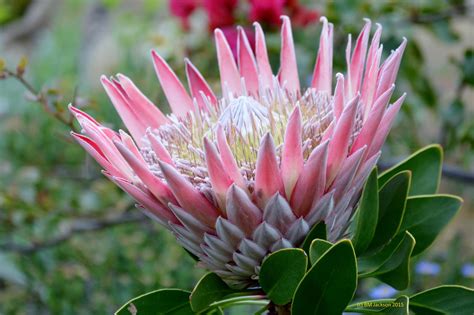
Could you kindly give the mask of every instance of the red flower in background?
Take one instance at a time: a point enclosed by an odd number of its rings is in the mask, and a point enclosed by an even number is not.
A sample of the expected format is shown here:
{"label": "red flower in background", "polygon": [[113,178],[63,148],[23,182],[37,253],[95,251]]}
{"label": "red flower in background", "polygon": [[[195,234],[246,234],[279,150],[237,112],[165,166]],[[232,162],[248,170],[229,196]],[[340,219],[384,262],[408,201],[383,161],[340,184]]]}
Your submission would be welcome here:
{"label": "red flower in background", "polygon": [[296,0],[249,0],[250,4],[250,20],[273,26],[279,25],[281,15],[285,14],[291,17],[294,25],[301,26],[305,26],[313,22],[317,22],[320,16],[318,11],[309,9],[303,6]]}
{"label": "red flower in background", "polygon": [[257,21],[264,24],[275,25],[280,25],[280,17],[283,13],[283,9],[285,4],[285,0],[250,0],[250,12],[249,16],[251,21]]}
{"label": "red flower in background", "polygon": [[[203,8],[208,16],[208,27],[210,32],[219,27],[224,34],[235,57],[237,50],[239,32],[234,26],[236,22],[236,13],[239,0],[169,0],[169,6],[171,14],[179,18],[183,27],[186,31],[189,27],[189,16],[198,8]],[[246,19],[250,22],[259,22],[265,25],[272,26],[278,26],[280,23],[280,17],[285,14],[291,17],[294,25],[303,27],[318,21],[320,15],[318,11],[309,9],[303,6],[296,0],[248,0],[250,7]],[[254,32],[252,28],[243,28],[249,40],[250,45],[254,50]]]}
{"label": "red flower in background", "polygon": [[286,0],[286,6],[288,10],[287,15],[291,16],[293,24],[299,26],[303,27],[318,21],[320,17],[320,12],[316,10],[307,8],[302,5],[296,0]]}
{"label": "red flower in background", "polygon": [[234,25],[235,21],[234,14],[239,0],[203,0],[203,6],[207,14],[208,18],[208,25],[211,32],[216,28],[221,28],[227,26]]}
{"label": "red flower in background", "polygon": [[170,0],[169,3],[169,9],[171,14],[180,19],[183,26],[183,28],[188,29],[189,27],[189,17],[199,5],[200,4],[200,0]]}
{"label": "red flower in background", "polygon": [[[291,17],[294,25],[301,26],[305,26],[311,23],[318,21],[320,14],[318,11],[307,8],[300,4],[298,0],[248,0],[250,7],[248,14],[249,22],[258,22],[272,26],[276,26],[280,24],[280,16],[285,14]],[[234,25],[236,21],[235,15],[239,0],[169,0],[169,6],[171,14],[177,17],[181,20],[182,24],[186,30],[189,26],[189,17],[198,7],[202,7],[207,14],[209,31],[213,31],[216,28],[222,28]]]}

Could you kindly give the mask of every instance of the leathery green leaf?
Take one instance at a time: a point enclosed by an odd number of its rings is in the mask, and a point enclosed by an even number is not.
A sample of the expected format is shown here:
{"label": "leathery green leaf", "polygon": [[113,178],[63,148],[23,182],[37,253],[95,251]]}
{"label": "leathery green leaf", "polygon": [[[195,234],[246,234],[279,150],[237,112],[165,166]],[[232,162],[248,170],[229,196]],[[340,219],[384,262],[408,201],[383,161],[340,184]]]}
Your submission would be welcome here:
{"label": "leathery green leaf", "polygon": [[430,145],[421,149],[391,168],[381,174],[379,178],[379,185],[382,186],[392,177],[401,171],[408,170],[412,172],[412,180],[409,195],[411,196],[415,195],[432,194],[437,192],[441,176],[443,153],[442,148],[438,145]]}
{"label": "leathery green leaf", "polygon": [[226,283],[218,276],[211,272],[204,275],[199,281],[193,290],[190,297],[190,301],[192,310],[196,312],[200,312],[208,308],[210,304],[214,302],[219,300],[227,295],[237,292],[228,287]]}
{"label": "leathery green leaf", "polygon": [[363,256],[358,259],[359,273],[359,277],[364,278],[371,277],[375,277],[384,282],[399,290],[407,289],[410,279],[410,257],[415,245],[415,240],[409,232],[405,232],[403,235],[399,235],[393,239],[390,243],[374,254]]}
{"label": "leathery green leaf", "polygon": [[131,300],[121,307],[115,314],[118,315],[145,314],[155,314],[178,315],[189,315],[194,314],[191,308],[189,300],[190,292],[178,289],[162,289],[153,291],[137,297]]}
{"label": "leathery green leaf", "polygon": [[303,277],[307,268],[307,255],[302,249],[296,248],[291,248],[287,249],[283,249],[275,252],[266,257],[262,264],[259,275],[259,282],[262,288],[272,302],[278,305],[283,305],[289,303],[300,281]]}
{"label": "leathery green leaf", "polygon": [[456,196],[448,195],[426,195],[422,196],[409,197],[407,201],[405,213],[400,227],[400,231],[408,230],[413,235],[416,240],[416,244],[414,249],[412,255],[416,255],[422,252],[430,246],[441,231],[450,221],[461,207],[462,203],[462,199]]}
{"label": "leathery green leaf", "polygon": [[292,314],[311,314],[340,315],[353,297],[357,286],[357,269],[355,253],[352,245],[349,240],[341,240],[330,248],[310,269],[301,281],[295,293],[292,304]]}
{"label": "leathery green leaf", "polygon": [[377,224],[374,236],[369,246],[369,249],[373,249],[381,246],[389,242],[391,238],[397,234],[404,214],[407,196],[410,185],[410,180],[411,176],[409,171],[403,171],[393,176],[379,191],[379,211]]}
{"label": "leathery green leaf", "polygon": [[377,173],[377,169],[374,168],[367,181],[364,187],[362,195],[351,226],[352,233],[352,241],[355,251],[359,255],[365,251],[374,237],[378,219],[379,205],[379,201]]}
{"label": "leathery green leaf", "polygon": [[315,239],[311,244],[309,254],[311,265],[313,265],[325,252],[331,248],[333,244],[325,240],[317,239]]}
{"label": "leathery green leaf", "polygon": [[418,315],[445,314],[448,315],[472,315],[474,312],[474,290],[466,287],[454,285],[443,285],[416,294],[410,297],[410,309]]}

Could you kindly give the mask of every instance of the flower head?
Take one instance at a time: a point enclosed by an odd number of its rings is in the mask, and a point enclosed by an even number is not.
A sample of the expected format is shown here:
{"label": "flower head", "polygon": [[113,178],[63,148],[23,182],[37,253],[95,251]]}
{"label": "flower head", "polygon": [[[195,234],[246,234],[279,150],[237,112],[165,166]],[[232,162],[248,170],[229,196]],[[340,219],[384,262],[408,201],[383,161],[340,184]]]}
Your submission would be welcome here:
{"label": "flower head", "polygon": [[261,27],[255,23],[255,54],[244,31],[239,30],[238,57],[236,61],[222,32],[217,28],[215,36],[222,91],[219,97],[188,59],[186,65],[189,93],[165,61],[156,52],[152,53],[155,70],[172,111],[171,115],[165,115],[142,94],[128,77],[120,74],[111,79],[101,77],[102,84],[131,135],[122,131],[118,133],[102,125],[86,113],[71,107],[86,135],[73,133],[74,138],[91,154],[104,169],[104,174],[134,198],[141,208],[174,233],[181,245],[198,257],[203,266],[213,271],[233,287],[246,287],[256,282],[262,260],[269,253],[285,247],[298,247],[312,226],[321,221],[327,222],[329,241],[335,241],[347,235],[347,229],[362,187],[380,154],[380,150],[405,96],[388,106],[406,40],[382,63],[382,48],[379,42],[382,28],[378,25],[369,45],[371,22],[367,20],[352,49],[351,38],[346,50],[347,75],[337,74],[335,88],[333,92],[332,54],[333,25],[322,17],[322,32],[311,86],[303,90],[300,85],[289,17],[282,17],[280,70],[276,76],[272,72]]}

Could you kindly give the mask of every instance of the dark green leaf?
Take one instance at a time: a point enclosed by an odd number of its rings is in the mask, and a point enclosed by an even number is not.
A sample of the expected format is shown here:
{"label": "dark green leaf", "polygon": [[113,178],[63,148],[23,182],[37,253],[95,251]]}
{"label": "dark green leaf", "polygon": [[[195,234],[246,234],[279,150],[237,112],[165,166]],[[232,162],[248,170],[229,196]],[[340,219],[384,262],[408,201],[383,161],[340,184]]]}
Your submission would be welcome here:
{"label": "dark green leaf", "polygon": [[264,260],[261,267],[259,277],[259,282],[262,288],[266,293],[269,299],[274,303],[278,305],[283,305],[289,303],[300,281],[303,277],[307,268],[307,255],[302,249],[294,248],[289,249],[283,249],[273,253]]}
{"label": "dark green leaf", "polygon": [[371,277],[375,277],[384,282],[399,290],[406,289],[409,283],[410,277],[410,271],[409,264],[411,254],[415,245],[415,239],[411,236],[409,232],[405,232],[404,235],[400,235],[395,238],[378,252],[368,256],[363,256],[358,259],[359,275],[362,278]]}
{"label": "dark green leaf", "polygon": [[301,247],[308,255],[309,253],[309,249],[311,244],[314,239],[322,239],[326,240],[327,238],[326,224],[322,221],[312,227],[312,228],[306,237]]}
{"label": "dark green leaf", "polygon": [[328,250],[332,247],[333,244],[325,240],[317,239],[315,239],[311,244],[309,253],[310,261],[312,265]]}
{"label": "dark green leaf", "polygon": [[381,187],[379,194],[379,212],[377,225],[374,236],[369,248],[373,249],[388,243],[390,240],[398,231],[404,214],[406,201],[408,190],[410,186],[410,180],[411,176],[410,171],[403,171],[396,174]]}
{"label": "dark green leaf", "polygon": [[178,289],[161,289],[159,290],[153,291],[137,297],[131,300],[121,307],[115,314],[118,315],[152,314],[169,315],[187,315],[194,314],[191,308],[189,300],[190,292]]}
{"label": "dark green leaf", "polygon": [[357,269],[355,253],[350,240],[342,240],[330,248],[311,268],[300,283],[295,293],[292,305],[292,314],[311,314],[340,315],[348,304],[352,299],[357,286]]}
{"label": "dark green leaf", "polygon": [[411,185],[409,195],[433,194],[437,191],[441,175],[442,159],[442,148],[438,145],[430,145],[416,152],[390,169],[381,174],[379,178],[379,185],[382,186],[393,176],[401,171],[406,170],[411,171],[412,175]]}
{"label": "dark green leaf", "polygon": [[448,315],[472,315],[474,312],[474,290],[466,287],[451,285],[444,285],[421,292],[410,297],[410,309],[418,315],[445,314]]}
{"label": "dark green leaf", "polygon": [[413,235],[416,240],[416,244],[412,254],[416,255],[420,253],[430,246],[440,232],[449,222],[460,208],[462,201],[459,197],[448,195],[427,195],[408,198],[404,217],[400,227],[400,231],[408,230]]}
{"label": "dark green leaf", "polygon": [[374,235],[378,219],[379,200],[378,199],[378,190],[377,169],[375,168],[370,175],[365,185],[356,214],[352,223],[353,231],[353,235],[352,240],[356,253],[359,254],[363,253],[367,248],[372,240]]}
{"label": "dark green leaf", "polygon": [[192,309],[196,312],[200,312],[208,308],[210,304],[219,300],[228,294],[235,293],[235,291],[229,288],[225,282],[218,276],[211,272],[203,276],[199,281],[193,290],[190,297],[190,301]]}
{"label": "dark green leaf", "polygon": [[408,235],[404,240],[392,257],[384,265],[379,271],[381,273],[376,277],[380,280],[388,284],[398,290],[403,290],[407,289],[410,283],[410,259],[414,247],[416,242],[412,235],[408,232],[406,232]]}

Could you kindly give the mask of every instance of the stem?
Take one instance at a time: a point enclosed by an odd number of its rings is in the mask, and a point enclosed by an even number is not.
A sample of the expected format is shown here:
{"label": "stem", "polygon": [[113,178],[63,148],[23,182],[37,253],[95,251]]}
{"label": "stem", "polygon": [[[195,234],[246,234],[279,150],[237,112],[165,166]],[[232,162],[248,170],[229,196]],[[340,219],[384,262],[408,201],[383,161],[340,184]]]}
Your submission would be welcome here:
{"label": "stem", "polygon": [[281,305],[277,305],[273,303],[270,303],[269,308],[269,314],[272,315],[290,315],[291,313],[290,308],[291,310],[291,304]]}

